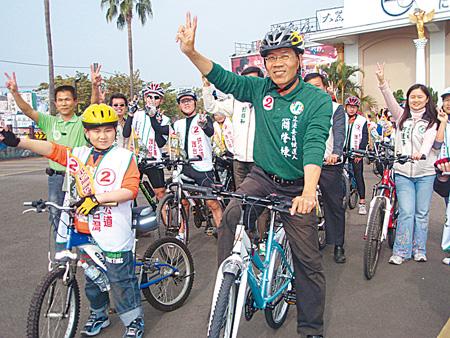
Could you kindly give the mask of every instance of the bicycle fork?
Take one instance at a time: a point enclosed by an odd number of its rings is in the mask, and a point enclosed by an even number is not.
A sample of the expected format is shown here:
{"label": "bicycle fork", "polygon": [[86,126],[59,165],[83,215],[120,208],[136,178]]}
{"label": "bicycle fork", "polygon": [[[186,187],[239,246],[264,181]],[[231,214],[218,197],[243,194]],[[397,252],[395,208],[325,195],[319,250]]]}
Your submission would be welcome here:
{"label": "bicycle fork", "polygon": [[[371,213],[372,215],[374,205],[377,199],[385,199],[386,204],[385,207],[383,221],[382,234],[381,241],[384,241],[387,237],[389,222],[391,215],[392,204],[389,198],[385,196],[375,196],[371,201],[368,215],[368,219],[370,219]],[[364,238],[367,239],[368,233],[368,226],[369,222],[368,221],[366,227],[365,231]]]}
{"label": "bicycle fork", "polygon": [[231,336],[231,338],[236,338],[239,326],[240,319],[245,301],[247,285],[248,271],[250,258],[246,249],[251,247],[251,242],[245,230],[245,226],[239,223],[236,228],[235,240],[231,256],[230,256],[223,261],[219,267],[215,284],[211,308],[212,310],[210,316],[208,327],[208,334],[209,334],[216,304],[220,289],[225,273],[233,274],[236,278],[236,282],[238,285],[238,292],[235,307]]}

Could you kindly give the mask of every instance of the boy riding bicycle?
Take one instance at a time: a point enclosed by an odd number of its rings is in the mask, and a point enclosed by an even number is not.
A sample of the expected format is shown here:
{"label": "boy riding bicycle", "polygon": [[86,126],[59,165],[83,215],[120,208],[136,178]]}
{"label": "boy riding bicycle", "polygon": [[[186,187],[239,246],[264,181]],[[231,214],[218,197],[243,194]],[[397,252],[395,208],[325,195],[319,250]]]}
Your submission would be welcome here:
{"label": "boy riding bicycle", "polygon": [[[106,273],[111,285],[111,293],[118,313],[126,328],[124,337],[142,337],[144,330],[143,314],[137,278],[134,272],[133,257],[134,234],[131,228],[131,203],[138,193],[139,175],[136,162],[132,152],[113,145],[115,140],[118,117],[114,109],[104,104],[93,105],[87,108],[81,117],[86,138],[92,147],[83,146],[71,149],[51,142],[17,138],[12,132],[0,128],[0,140],[9,146],[27,149],[44,156],[64,166],[69,166],[68,171],[74,176],[77,183],[77,210],[75,222],[77,231],[90,233],[100,248],[104,251],[107,269]],[[94,282],[87,278],[85,291],[90,303],[91,313],[82,333],[88,336],[94,336],[110,324],[107,314],[109,303],[109,292],[102,292]],[[117,207],[98,206],[108,202],[118,202]]]}

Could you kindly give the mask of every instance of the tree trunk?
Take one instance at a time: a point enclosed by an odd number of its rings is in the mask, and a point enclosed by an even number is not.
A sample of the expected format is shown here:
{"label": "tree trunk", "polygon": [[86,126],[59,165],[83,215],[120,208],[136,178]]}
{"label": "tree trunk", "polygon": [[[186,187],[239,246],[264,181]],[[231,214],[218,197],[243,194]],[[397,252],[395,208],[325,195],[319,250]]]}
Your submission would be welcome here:
{"label": "tree trunk", "polygon": [[55,90],[54,85],[54,73],[53,54],[51,34],[50,17],[50,0],[44,0],[45,14],[45,22],[48,52],[49,77],[49,110],[51,115],[56,115],[56,110],[54,104],[54,94]]}
{"label": "tree trunk", "polygon": [[127,15],[126,20],[127,24],[128,40],[128,48],[129,64],[129,68],[130,88],[130,95],[128,99],[133,100],[134,95],[133,80],[134,71],[133,73],[133,56],[132,35],[132,17],[131,15]]}

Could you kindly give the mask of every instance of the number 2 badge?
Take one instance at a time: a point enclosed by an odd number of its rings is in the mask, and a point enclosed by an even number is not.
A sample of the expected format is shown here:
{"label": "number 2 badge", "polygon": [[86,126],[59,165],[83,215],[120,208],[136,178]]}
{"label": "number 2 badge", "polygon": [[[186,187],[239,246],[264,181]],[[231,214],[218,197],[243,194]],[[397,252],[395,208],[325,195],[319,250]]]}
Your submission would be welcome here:
{"label": "number 2 badge", "polygon": [[268,95],[263,98],[263,106],[266,111],[272,110],[274,103],[274,98],[272,96]]}

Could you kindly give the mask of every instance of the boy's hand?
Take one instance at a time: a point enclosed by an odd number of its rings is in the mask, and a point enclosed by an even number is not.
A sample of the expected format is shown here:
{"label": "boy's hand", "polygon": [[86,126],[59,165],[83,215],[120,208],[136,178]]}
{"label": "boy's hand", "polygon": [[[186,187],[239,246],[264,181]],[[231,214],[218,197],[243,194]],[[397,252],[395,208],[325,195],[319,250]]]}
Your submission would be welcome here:
{"label": "boy's hand", "polygon": [[20,138],[17,137],[14,133],[10,131],[0,127],[0,142],[2,142],[6,145],[12,147],[17,147],[20,142]]}
{"label": "boy's hand", "polygon": [[73,206],[77,207],[76,211],[78,214],[87,215],[90,213],[92,213],[99,204],[97,200],[94,195],[90,195],[82,198],[79,201],[72,205]]}
{"label": "boy's hand", "polygon": [[17,93],[18,91],[18,86],[17,84],[15,72],[12,73],[12,76],[9,76],[9,74],[5,72],[4,75],[6,76],[7,80],[7,81],[5,84],[5,86],[9,89],[11,93]]}
{"label": "boy's hand", "polygon": [[199,127],[200,126],[203,130],[206,127],[207,123],[206,112],[201,112],[203,113],[199,113],[199,118],[197,123]]}

